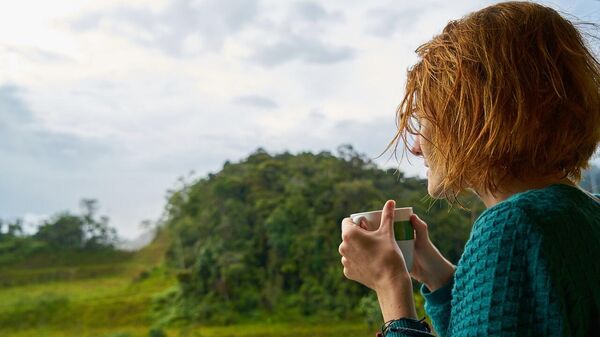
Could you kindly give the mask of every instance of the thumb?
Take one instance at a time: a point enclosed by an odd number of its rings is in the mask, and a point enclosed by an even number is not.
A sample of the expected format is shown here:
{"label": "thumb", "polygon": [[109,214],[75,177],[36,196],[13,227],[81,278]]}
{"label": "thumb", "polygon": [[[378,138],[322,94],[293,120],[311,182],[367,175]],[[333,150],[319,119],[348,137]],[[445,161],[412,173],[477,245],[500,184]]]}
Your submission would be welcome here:
{"label": "thumb", "polygon": [[411,222],[412,225],[416,233],[415,238],[416,241],[426,240],[429,239],[428,232],[428,225],[415,214],[413,213],[410,218]]}
{"label": "thumb", "polygon": [[395,204],[395,200],[388,200],[384,206],[382,212],[381,221],[379,229],[380,231],[384,231],[390,233],[394,238],[394,221],[395,213],[394,215]]}

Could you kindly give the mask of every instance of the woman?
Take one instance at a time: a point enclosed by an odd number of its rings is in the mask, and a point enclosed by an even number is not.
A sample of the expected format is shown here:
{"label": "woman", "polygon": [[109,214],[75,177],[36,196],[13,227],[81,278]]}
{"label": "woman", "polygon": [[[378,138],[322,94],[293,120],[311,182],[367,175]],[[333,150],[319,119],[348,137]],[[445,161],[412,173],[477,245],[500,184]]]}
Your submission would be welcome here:
{"label": "woman", "polygon": [[[456,267],[443,257],[429,239],[427,225],[416,214],[410,219],[415,231],[414,265],[409,275],[400,250],[395,243],[392,223],[395,204],[391,199],[385,204],[380,228],[370,230],[365,223],[355,224],[349,217],[342,221],[342,242],[339,248],[345,276],[375,290],[386,323],[380,334],[387,336],[430,336],[427,325],[417,320],[412,294],[411,276],[422,283],[421,291],[426,300],[425,307],[439,336],[600,336],[600,200],[576,186],[600,140],[600,66],[573,25],[552,9],[529,2],[505,2],[488,7],[448,24],[442,33],[417,49],[421,60],[408,71],[405,97],[397,110],[398,132],[388,147],[401,141],[412,153],[423,157],[428,170],[428,194],[434,198],[445,198],[454,203],[461,192],[467,190],[475,193],[488,208],[476,219],[462,255]],[[415,145],[408,146],[407,133],[416,136]]]}

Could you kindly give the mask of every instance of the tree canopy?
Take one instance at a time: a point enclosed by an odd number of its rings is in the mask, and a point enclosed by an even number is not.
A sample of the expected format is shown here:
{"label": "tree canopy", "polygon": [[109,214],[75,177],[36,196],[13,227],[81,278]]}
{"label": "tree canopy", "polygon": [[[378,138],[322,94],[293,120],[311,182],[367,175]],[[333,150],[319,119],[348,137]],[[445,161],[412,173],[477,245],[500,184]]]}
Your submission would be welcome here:
{"label": "tree canopy", "polygon": [[424,179],[409,177],[394,169],[381,169],[365,156],[347,145],[339,148],[337,157],[329,152],[292,154],[288,152],[272,155],[260,148],[239,163],[226,162],[221,171],[187,183],[169,195],[164,226],[173,241],[168,251],[168,262],[179,271],[180,291],[173,295],[188,316],[200,320],[209,320],[219,317],[235,317],[257,311],[298,310],[301,314],[308,315],[327,311],[340,317],[356,313],[358,302],[369,293],[368,289],[344,278],[337,249],[341,239],[340,222],[352,212],[381,209],[388,198],[396,200],[398,207],[409,206],[429,224],[432,239],[450,260],[457,262],[469,234],[471,224],[481,206],[468,196],[465,201],[476,206],[471,212],[448,207],[445,202],[435,202],[427,198],[427,183]]}
{"label": "tree canopy", "polygon": [[52,250],[74,250],[85,249],[89,250],[108,249],[112,250],[118,239],[116,230],[110,226],[108,217],[104,216],[97,217],[98,203],[96,199],[81,199],[81,214],[76,214],[66,211],[61,212],[44,221],[37,227],[37,231],[33,234],[26,233],[23,228],[23,221],[19,219],[8,221],[0,219],[0,264],[11,263],[19,261],[34,253]]}

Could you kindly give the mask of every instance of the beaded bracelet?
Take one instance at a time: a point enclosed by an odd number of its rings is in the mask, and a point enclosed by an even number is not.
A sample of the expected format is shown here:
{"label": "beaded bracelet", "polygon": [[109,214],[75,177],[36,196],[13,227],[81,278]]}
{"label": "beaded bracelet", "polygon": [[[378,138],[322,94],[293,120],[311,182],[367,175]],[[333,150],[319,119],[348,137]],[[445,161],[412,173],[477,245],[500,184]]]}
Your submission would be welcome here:
{"label": "beaded bracelet", "polygon": [[[423,319],[418,320],[410,318],[403,318],[391,320],[382,324],[381,331],[376,334],[376,337],[384,337],[388,330],[394,332],[402,332],[408,335],[413,336],[430,336],[431,329],[427,322],[425,322],[426,317],[421,318]],[[396,322],[401,326],[398,327],[389,327]]]}

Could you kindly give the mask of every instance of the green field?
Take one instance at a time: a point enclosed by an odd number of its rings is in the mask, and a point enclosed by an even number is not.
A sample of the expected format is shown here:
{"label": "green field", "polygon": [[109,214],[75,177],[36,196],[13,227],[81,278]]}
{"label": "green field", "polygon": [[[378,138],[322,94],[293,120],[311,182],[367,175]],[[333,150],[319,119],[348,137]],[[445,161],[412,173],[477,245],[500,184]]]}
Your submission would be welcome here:
{"label": "green field", "polygon": [[[319,325],[283,324],[249,324],[225,327],[195,327],[175,329],[166,329],[164,333],[168,336],[213,337],[255,337],[296,336],[303,337],[366,336],[372,337],[376,332],[361,324],[323,324]],[[18,330],[0,330],[3,336],[28,337],[74,337],[78,336],[85,337],[136,337],[149,336],[147,327],[138,325],[134,326],[123,326],[108,328],[104,327],[76,329],[37,328]]]}
{"label": "green field", "polygon": [[[14,266],[3,266],[0,270],[0,336],[30,337],[133,337],[150,336],[152,321],[150,308],[154,297],[176,286],[176,278],[163,267],[163,259],[166,242],[160,240],[136,253],[113,252],[99,253],[83,253],[79,256],[55,254],[48,256],[34,256]],[[376,329],[358,320],[354,322],[317,322],[313,319],[296,318],[285,323],[278,319],[263,319],[258,322],[227,326],[196,326],[164,329],[165,336],[312,336],[373,336]]]}

